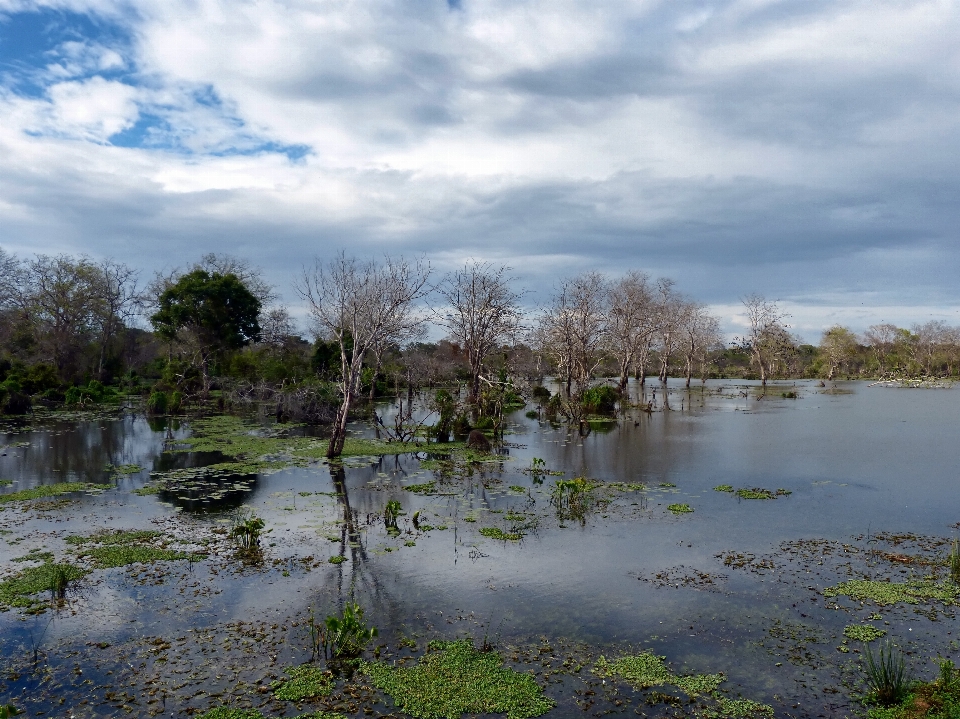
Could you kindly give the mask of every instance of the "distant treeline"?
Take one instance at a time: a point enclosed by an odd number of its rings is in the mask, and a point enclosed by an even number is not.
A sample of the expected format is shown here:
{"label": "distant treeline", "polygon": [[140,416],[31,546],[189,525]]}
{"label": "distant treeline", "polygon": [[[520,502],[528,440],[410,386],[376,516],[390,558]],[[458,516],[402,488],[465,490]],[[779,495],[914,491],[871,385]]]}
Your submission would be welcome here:
{"label": "distant treeline", "polygon": [[[18,258],[0,249],[0,405],[5,413],[20,413],[39,403],[80,405],[122,395],[144,394],[163,412],[213,396],[277,401],[317,419],[334,420],[338,403],[362,397],[407,392],[422,387],[461,383],[474,402],[488,388],[509,383],[518,391],[537,386],[546,375],[558,378],[568,398],[584,393],[598,378],[613,378],[624,388],[630,376],[685,377],[687,382],[712,378],[838,378],[954,376],[960,371],[960,329],[935,321],[903,328],[888,324],[873,325],[862,337],[839,325],[824,332],[818,346],[804,344],[791,333],[777,304],[752,294],[742,301],[749,323],[744,335],[728,343],[704,305],[678,292],[672,281],[633,271],[614,279],[593,271],[560,280],[549,304],[532,313],[523,311],[523,291],[507,267],[475,262],[443,277],[434,277],[426,264],[399,259],[363,263],[343,256],[305,272],[292,286],[310,310],[314,335],[304,340],[276,292],[249,263],[222,255],[207,255],[191,266],[148,278],[123,263],[63,255]],[[447,338],[425,343],[432,326]]]}

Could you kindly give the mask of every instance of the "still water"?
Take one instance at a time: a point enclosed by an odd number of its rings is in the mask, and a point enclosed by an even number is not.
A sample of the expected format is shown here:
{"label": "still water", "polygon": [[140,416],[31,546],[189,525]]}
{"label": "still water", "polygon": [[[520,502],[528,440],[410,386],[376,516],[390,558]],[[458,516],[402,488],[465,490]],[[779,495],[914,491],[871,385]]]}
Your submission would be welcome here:
{"label": "still water", "polygon": [[[712,381],[688,391],[671,383],[668,411],[657,383],[658,412],[629,411],[586,435],[514,412],[501,459],[474,465],[438,463],[432,454],[352,458],[341,468],[315,462],[234,482],[211,503],[136,491],[150,484],[150,473],[220,462],[216,455],[166,452],[191,432],[189,420],[148,420],[138,414],[47,420],[3,437],[0,494],[61,482],[108,483],[110,490],[43,502],[0,504],[0,580],[27,565],[15,561],[34,550],[69,557],[68,537],[108,529],[159,529],[186,543],[204,541],[210,558],[95,570],[75,584],[63,605],[35,615],[14,609],[0,614],[0,702],[13,701],[31,715],[96,716],[186,716],[224,703],[260,707],[267,716],[296,716],[301,710],[269,700],[263,689],[284,667],[311,659],[306,618],[333,612],[351,597],[361,604],[387,646],[406,636],[422,646],[433,638],[486,637],[506,655],[549,645],[539,656],[568,654],[584,665],[583,673],[539,681],[558,705],[548,716],[583,716],[585,711],[673,717],[676,706],[651,704],[627,687],[598,686],[588,667],[595,658],[651,649],[678,672],[726,674],[725,691],[771,705],[779,717],[853,716],[860,710],[851,697],[861,690],[859,644],[844,640],[843,626],[871,620],[906,650],[915,676],[932,678],[937,655],[960,660],[952,610],[937,604],[884,606],[824,595],[823,590],[849,578],[904,579],[933,571],[957,533],[960,450],[956,391],[891,389],[841,382],[826,391],[814,382],[772,384],[761,400],[754,383]],[[255,510],[268,527],[263,563],[245,565],[232,558],[221,537],[238,505]],[[555,481],[585,476],[598,486],[583,517],[559,516],[550,498]],[[402,505],[399,535],[387,533],[381,516],[389,499]],[[775,498],[757,500],[714,487],[770,489]],[[524,535],[518,540],[499,540],[479,533],[492,526]],[[392,710],[391,700],[379,697],[366,707],[382,715]],[[431,483],[435,486],[419,493],[403,487]],[[371,436],[371,429],[357,425],[355,436]],[[670,512],[670,505],[687,505],[691,512]]]}

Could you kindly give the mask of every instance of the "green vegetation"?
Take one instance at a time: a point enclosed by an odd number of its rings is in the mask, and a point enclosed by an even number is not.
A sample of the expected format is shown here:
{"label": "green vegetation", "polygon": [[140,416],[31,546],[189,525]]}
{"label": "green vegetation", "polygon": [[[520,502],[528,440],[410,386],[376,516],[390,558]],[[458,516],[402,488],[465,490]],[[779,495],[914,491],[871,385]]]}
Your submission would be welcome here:
{"label": "green vegetation", "polygon": [[486,537],[498,540],[511,541],[516,541],[521,539],[523,535],[519,533],[508,533],[498,528],[492,527],[484,527],[479,530],[480,534]]}
{"label": "green vegetation", "polygon": [[960,584],[960,541],[955,539],[952,545],[950,554],[948,558],[948,565],[949,567],[951,580],[956,584]]}
{"label": "green vegetation", "polygon": [[364,621],[364,612],[358,603],[347,602],[340,616],[332,615],[327,616],[323,624],[315,623],[312,614],[308,622],[310,626],[315,655],[321,649],[326,657],[336,659],[349,659],[359,657],[368,644],[379,634],[375,627],[368,627]]}
{"label": "green vegetation", "polygon": [[13,482],[12,480],[0,480],[0,487],[12,486]]}
{"label": "green vegetation", "polygon": [[732,485],[724,484],[723,485],[719,485],[713,488],[715,491],[722,492],[726,492],[733,493],[734,489]]}
{"label": "green vegetation", "polygon": [[555,485],[551,493],[551,503],[555,506],[558,520],[574,519],[585,523],[585,516],[594,504],[591,499],[591,494],[598,485],[583,477],[579,477],[569,480],[556,480]]}
{"label": "green vegetation", "polygon": [[419,494],[431,494],[435,491],[436,485],[436,481],[434,481],[423,483],[403,486],[403,490]]}
{"label": "green vegetation", "polygon": [[960,587],[926,580],[916,580],[904,583],[869,580],[850,580],[822,590],[826,597],[846,596],[859,601],[870,600],[881,606],[900,603],[917,604],[922,600],[931,599],[939,600],[946,605],[956,604],[960,596]]}
{"label": "green vegetation", "polygon": [[911,683],[906,672],[903,654],[888,641],[880,646],[877,657],[868,646],[865,653],[866,659],[866,680],[871,692],[870,699],[883,707],[890,707],[899,703],[906,697]]}
{"label": "green vegetation", "polygon": [[76,535],[70,535],[65,538],[66,543],[77,546],[90,543],[105,545],[127,545],[152,541],[162,536],[161,532],[152,530],[118,530],[113,532],[104,532],[86,536]]}
{"label": "green vegetation", "polygon": [[37,487],[8,494],[0,495],[0,503],[31,500],[77,492],[110,489],[112,485],[97,484],[78,482],[72,482],[49,485],[41,485]]}
{"label": "green vegetation", "polygon": [[931,682],[917,682],[910,687],[900,701],[888,707],[871,707],[868,712],[868,719],[952,719],[960,715],[960,674],[951,660],[944,659],[939,662],[940,669],[939,676]]}
{"label": "green vegetation", "polygon": [[[158,561],[196,560],[206,555],[193,555],[188,553],[167,549],[165,545],[167,539],[160,532],[151,530],[119,530],[112,532],[102,532],[87,536],[72,535],[65,538],[66,543],[79,547],[77,556],[91,559],[98,568],[114,568],[139,563],[150,563]],[[155,546],[158,542],[162,546]],[[92,547],[85,545],[98,545]]]}
{"label": "green vegetation", "polygon": [[344,556],[336,555],[329,557],[328,562],[335,565],[340,564],[346,561]]}
{"label": "green vegetation", "polygon": [[690,513],[694,511],[688,504],[682,503],[676,503],[668,505],[667,509],[675,514]]}
{"label": "green vegetation", "polygon": [[264,521],[251,511],[238,511],[234,516],[230,535],[238,547],[240,552],[246,554],[257,554],[260,550],[260,537],[265,525]]}
{"label": "green vegetation", "polygon": [[730,699],[721,695],[715,695],[718,707],[716,711],[707,711],[702,714],[707,719],[773,719],[774,713],[772,707],[749,699]]}
{"label": "green vegetation", "polygon": [[274,690],[274,697],[281,700],[300,701],[304,699],[320,697],[329,695],[333,688],[334,682],[332,673],[309,663],[295,667],[290,667],[286,671],[290,679],[272,682],[271,686]]}
{"label": "green vegetation", "polygon": [[743,488],[735,490],[735,495],[743,499],[764,500],[774,499],[779,496],[785,496],[791,494],[789,490],[783,489],[771,490],[763,488]]}
{"label": "green vegetation", "polygon": [[46,562],[41,565],[25,569],[0,581],[0,611],[5,611],[11,608],[22,608],[30,612],[41,611],[42,601],[37,595],[49,591],[54,598],[62,599],[69,583],[83,577],[87,572],[71,564]]}
{"label": "green vegetation", "polygon": [[849,625],[844,628],[843,633],[848,638],[866,643],[879,639],[887,634],[886,630],[881,629],[868,625]]}
{"label": "green vegetation", "polygon": [[463,713],[506,713],[508,719],[525,719],[542,715],[554,706],[531,676],[506,668],[499,653],[478,651],[469,639],[449,642],[433,641],[428,647],[428,652],[413,667],[393,667],[381,662],[363,664],[361,669],[370,679],[372,684],[392,697],[399,710],[418,719],[458,719]]}
{"label": "green vegetation", "polygon": [[11,704],[0,706],[0,719],[9,719],[9,718],[20,714],[19,710],[17,710],[15,706]]}

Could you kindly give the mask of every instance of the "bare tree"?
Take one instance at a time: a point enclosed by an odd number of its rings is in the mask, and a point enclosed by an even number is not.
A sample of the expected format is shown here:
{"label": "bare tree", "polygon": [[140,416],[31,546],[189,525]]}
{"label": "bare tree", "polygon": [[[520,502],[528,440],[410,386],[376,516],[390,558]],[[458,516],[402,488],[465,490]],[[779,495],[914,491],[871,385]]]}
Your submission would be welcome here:
{"label": "bare tree", "polygon": [[887,370],[887,362],[890,355],[894,350],[898,337],[898,329],[895,325],[888,323],[869,326],[864,334],[864,341],[873,351],[879,366],[881,372]]}
{"label": "bare tree", "polygon": [[949,329],[944,321],[931,321],[921,325],[917,324],[913,325],[912,330],[915,340],[912,345],[915,361],[923,366],[924,373],[930,376],[933,372],[933,365],[939,351],[949,336]]}
{"label": "bare tree", "polygon": [[414,332],[422,320],[414,311],[414,304],[426,294],[430,268],[421,261],[410,262],[402,258],[386,257],[382,263],[371,261],[362,262],[341,253],[327,263],[316,260],[312,271],[305,268],[296,289],[307,303],[318,334],[335,340],[339,346],[341,358],[340,388],[342,399],[333,427],[327,454],[328,459],[340,456],[343,450],[349,411],[358,391],[364,357],[379,338],[403,336]]}
{"label": "bare tree", "polygon": [[99,303],[93,319],[99,336],[99,351],[97,376],[104,380],[104,363],[110,344],[116,336],[141,309],[143,299],[138,290],[139,272],[122,263],[107,259],[97,265],[99,276],[97,291]]}
{"label": "bare tree", "polygon": [[626,389],[630,370],[639,363],[646,364],[646,356],[652,336],[659,329],[659,315],[655,310],[655,304],[648,274],[637,271],[631,271],[609,287],[608,310],[608,340],[611,353],[616,359],[619,369],[619,386],[621,393]]}
{"label": "bare tree", "polygon": [[788,315],[780,310],[776,302],[772,302],[757,294],[752,294],[740,299],[744,306],[748,325],[747,335],[741,338],[741,343],[751,354],[752,360],[759,368],[762,385],[766,386],[769,364],[780,344],[780,335],[787,335],[783,321]]}
{"label": "bare tree", "polygon": [[519,304],[522,295],[511,288],[511,268],[504,266],[497,267],[487,262],[470,261],[463,268],[446,275],[438,290],[446,306],[440,310],[439,322],[447,328],[450,338],[461,346],[466,353],[471,377],[469,392],[471,401],[476,402],[480,393],[480,383],[486,358],[502,344],[514,338],[521,328],[523,314]]}
{"label": "bare tree", "polygon": [[683,328],[688,321],[693,305],[673,289],[674,281],[662,278],[656,284],[657,305],[660,317],[657,341],[657,350],[660,361],[659,380],[664,383],[667,381],[670,360],[682,344],[683,336]]}
{"label": "bare tree", "polygon": [[18,297],[22,274],[20,261],[13,255],[8,253],[0,246],[0,310],[8,309],[15,305]]}
{"label": "bare tree", "polygon": [[688,303],[688,309],[685,322],[681,328],[683,351],[685,366],[686,387],[690,387],[695,363],[699,362],[701,369],[701,376],[705,382],[705,370],[708,352],[718,345],[722,345],[723,340],[718,319],[708,313],[706,307],[697,303]]}

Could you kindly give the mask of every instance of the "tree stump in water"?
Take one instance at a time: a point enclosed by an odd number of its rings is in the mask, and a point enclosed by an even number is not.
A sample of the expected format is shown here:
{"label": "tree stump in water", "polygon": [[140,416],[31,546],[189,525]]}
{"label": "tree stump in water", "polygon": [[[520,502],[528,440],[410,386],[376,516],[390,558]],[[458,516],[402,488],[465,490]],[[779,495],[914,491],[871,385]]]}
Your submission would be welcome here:
{"label": "tree stump in water", "polygon": [[467,448],[485,452],[491,451],[492,447],[490,442],[483,432],[475,429],[470,431],[467,441]]}

